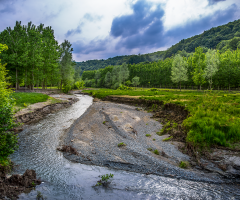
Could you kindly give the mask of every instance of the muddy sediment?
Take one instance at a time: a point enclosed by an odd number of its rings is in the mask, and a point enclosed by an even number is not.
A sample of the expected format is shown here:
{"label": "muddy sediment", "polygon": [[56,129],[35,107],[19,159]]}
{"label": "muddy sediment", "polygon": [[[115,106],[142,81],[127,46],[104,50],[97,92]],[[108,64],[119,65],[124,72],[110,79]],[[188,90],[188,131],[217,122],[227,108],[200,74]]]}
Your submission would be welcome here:
{"label": "muddy sediment", "polygon": [[41,184],[41,182],[40,180],[36,178],[36,174],[34,170],[26,170],[24,174],[22,175],[15,174],[9,177],[7,177],[7,170],[4,169],[4,167],[0,166],[0,199],[5,199],[5,197],[6,197],[13,200],[18,199],[18,195],[24,192],[30,191],[30,190],[34,189],[35,186]]}
{"label": "muddy sediment", "polygon": [[46,106],[44,106],[41,108],[36,109],[32,111],[21,115],[17,115],[16,118],[16,122],[28,124],[39,121],[39,120],[43,118],[47,115],[51,113],[57,112],[58,111],[63,108],[66,108],[70,106],[77,101],[78,101],[78,98],[74,98],[69,98],[68,101],[67,101],[60,103],[51,104]]}

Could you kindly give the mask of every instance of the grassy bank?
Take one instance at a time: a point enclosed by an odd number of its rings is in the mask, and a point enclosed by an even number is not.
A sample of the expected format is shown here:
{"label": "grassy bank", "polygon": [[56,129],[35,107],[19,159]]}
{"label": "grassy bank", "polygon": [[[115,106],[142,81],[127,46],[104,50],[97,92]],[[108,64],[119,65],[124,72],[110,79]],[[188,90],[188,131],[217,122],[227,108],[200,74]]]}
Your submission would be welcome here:
{"label": "grassy bank", "polygon": [[12,93],[11,97],[15,99],[16,101],[16,106],[19,107],[27,107],[29,105],[40,102],[44,102],[48,100],[50,97],[48,95],[39,93],[32,93],[21,92],[17,93]]}
{"label": "grassy bank", "polygon": [[190,113],[187,119],[184,120],[182,124],[187,135],[186,138],[186,142],[193,145],[201,148],[205,147],[218,146],[233,148],[240,148],[240,94],[239,92],[213,91],[183,91],[167,89],[140,89],[134,90],[114,90],[108,89],[90,90],[85,91],[92,94],[98,98],[103,98],[110,95],[123,95],[134,96],[138,98],[163,101],[164,104],[169,103],[178,104],[185,107]]}

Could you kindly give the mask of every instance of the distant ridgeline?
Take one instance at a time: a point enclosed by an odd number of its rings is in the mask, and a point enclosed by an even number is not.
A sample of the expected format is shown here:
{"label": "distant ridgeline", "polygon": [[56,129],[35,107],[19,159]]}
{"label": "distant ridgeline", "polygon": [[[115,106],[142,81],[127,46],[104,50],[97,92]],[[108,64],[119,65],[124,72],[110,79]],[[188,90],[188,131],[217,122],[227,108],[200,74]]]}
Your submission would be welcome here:
{"label": "distant ridgeline", "polygon": [[95,70],[103,68],[107,66],[122,65],[124,62],[128,64],[147,63],[165,59],[179,52],[183,56],[187,56],[187,53],[191,53],[195,51],[195,47],[196,48],[200,46],[203,47],[204,52],[207,52],[207,48],[216,49],[221,50],[222,53],[228,49],[233,50],[240,48],[239,44],[240,30],[240,20],[236,20],[233,22],[229,22],[228,24],[216,27],[209,30],[199,35],[194,36],[190,38],[181,40],[180,42],[174,45],[165,51],[160,51],[152,53],[140,55],[132,55],[118,56],[104,60],[89,60],[85,62],[76,62],[77,68],[81,67],[82,72],[84,71]]}

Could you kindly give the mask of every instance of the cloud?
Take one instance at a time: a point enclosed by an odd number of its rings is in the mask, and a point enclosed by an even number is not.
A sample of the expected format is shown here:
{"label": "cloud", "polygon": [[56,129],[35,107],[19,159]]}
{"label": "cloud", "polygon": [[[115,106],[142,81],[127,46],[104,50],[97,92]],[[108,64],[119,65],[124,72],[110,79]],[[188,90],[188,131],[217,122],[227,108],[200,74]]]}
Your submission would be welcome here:
{"label": "cloud", "polygon": [[74,29],[68,30],[66,34],[65,33],[65,37],[68,37],[75,34],[80,34],[82,31],[80,27],[83,26],[84,23],[83,22],[79,24],[76,29]]}
{"label": "cloud", "polygon": [[173,37],[176,42],[182,39],[186,39],[187,38],[201,33],[205,30],[207,30],[213,27],[222,25],[234,20],[235,13],[239,10],[236,4],[233,4],[225,10],[219,10],[215,12],[208,16],[199,19],[194,21],[190,21],[190,20],[185,24],[174,28],[170,30],[165,33],[165,37]]}
{"label": "cloud", "polygon": [[89,14],[91,13],[87,13],[82,17],[85,19],[91,22],[100,21],[103,17],[104,16],[94,15]]}
{"label": "cloud", "polygon": [[[121,40],[116,46],[117,50],[118,49],[123,47],[129,49],[147,46],[158,46],[161,42],[158,38],[162,35],[163,29],[162,16],[163,18],[164,12],[162,8],[161,9],[161,4],[155,4],[142,0],[141,0],[132,5],[133,13],[129,15],[125,15],[118,17],[114,18],[112,23],[110,35],[116,38],[121,36]],[[152,9],[154,5],[156,9]]]}
{"label": "cloud", "polygon": [[92,52],[94,52],[105,51],[107,48],[107,46],[109,42],[109,38],[107,38],[98,40],[96,39],[91,41],[87,44],[86,44],[82,41],[80,41],[80,40],[73,43],[72,46],[74,50],[74,53],[84,54],[88,54]]}
{"label": "cloud", "polygon": [[225,0],[208,0],[210,6],[211,5],[216,4],[222,1],[227,1]]}

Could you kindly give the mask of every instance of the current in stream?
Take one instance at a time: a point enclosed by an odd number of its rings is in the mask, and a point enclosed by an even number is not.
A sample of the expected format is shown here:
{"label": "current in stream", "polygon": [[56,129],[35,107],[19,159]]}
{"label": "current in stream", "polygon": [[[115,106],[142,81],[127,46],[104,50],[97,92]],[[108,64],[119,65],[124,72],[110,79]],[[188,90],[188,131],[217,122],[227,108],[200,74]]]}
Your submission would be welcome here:
{"label": "current in stream", "polygon": [[[71,162],[64,158],[61,152],[56,150],[59,144],[59,139],[65,129],[69,128],[73,122],[83,114],[92,103],[92,97],[83,95],[78,95],[79,101],[68,108],[63,109],[58,112],[49,115],[44,119],[35,124],[27,126],[19,135],[19,149],[11,157],[12,161],[19,167],[13,172],[23,174],[26,169],[33,169],[37,172],[37,177],[41,177],[42,183],[29,193],[24,193],[19,196],[19,199],[36,199],[38,191],[49,200],[68,200],[91,199],[91,200],[100,199],[110,200],[121,199],[137,200],[144,199],[150,200],[153,199],[210,199],[240,199],[240,192],[233,186],[219,185],[183,180],[152,175],[147,175],[117,170],[112,170],[105,167],[94,166]],[[96,187],[92,187],[100,180],[99,175],[109,174],[110,173],[115,174],[109,187],[105,188],[101,186]]]}

